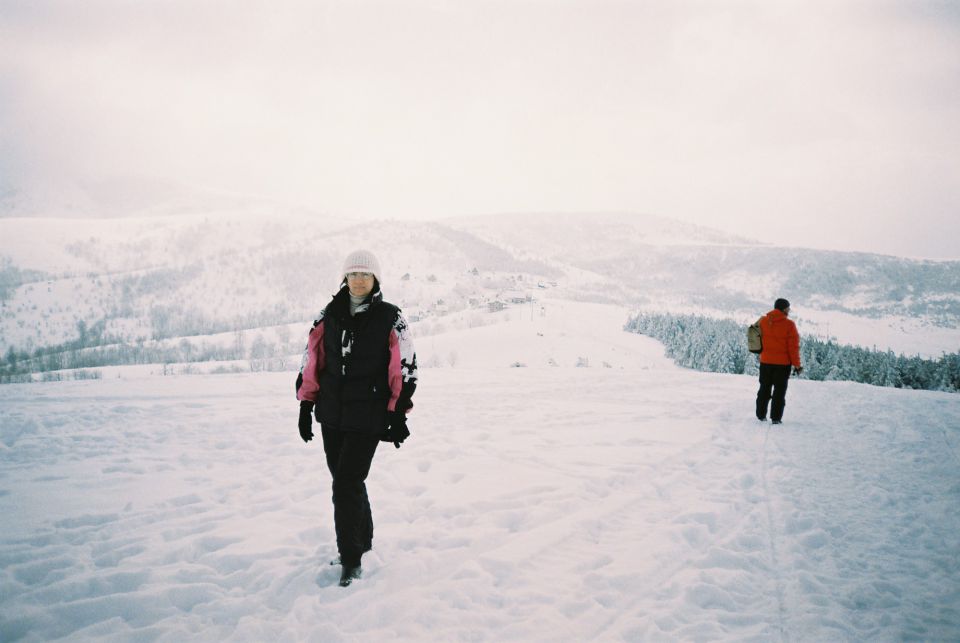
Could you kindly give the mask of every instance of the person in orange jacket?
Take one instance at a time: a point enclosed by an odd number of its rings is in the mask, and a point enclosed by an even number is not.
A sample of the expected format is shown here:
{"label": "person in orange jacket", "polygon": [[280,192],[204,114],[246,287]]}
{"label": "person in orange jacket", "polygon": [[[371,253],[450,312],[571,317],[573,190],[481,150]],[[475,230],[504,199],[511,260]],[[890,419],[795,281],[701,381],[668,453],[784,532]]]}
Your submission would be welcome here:
{"label": "person in orange jacket", "polygon": [[761,421],[766,421],[768,406],[770,406],[770,419],[773,424],[781,424],[784,409],[787,386],[792,367],[795,374],[799,375],[802,371],[799,348],[799,336],[795,323],[789,319],[790,303],[786,299],[778,298],[772,310],[759,320],[762,342],[762,351],[760,355],[759,388],[756,401],[756,417]]}

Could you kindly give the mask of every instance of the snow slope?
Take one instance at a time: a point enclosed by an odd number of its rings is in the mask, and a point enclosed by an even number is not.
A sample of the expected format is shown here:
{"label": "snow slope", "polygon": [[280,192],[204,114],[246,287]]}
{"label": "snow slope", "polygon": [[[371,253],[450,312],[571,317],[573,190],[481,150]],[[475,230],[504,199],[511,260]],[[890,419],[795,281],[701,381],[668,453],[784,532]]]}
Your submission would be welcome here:
{"label": "snow slope", "polygon": [[265,328],[313,316],[338,284],[341,259],[361,242],[380,257],[386,296],[409,312],[436,322],[448,313],[471,309],[480,314],[495,300],[509,301],[511,293],[627,305],[648,311],[687,312],[751,321],[768,310],[777,296],[792,300],[795,318],[811,321],[802,331],[835,338],[842,342],[933,357],[960,349],[960,262],[931,262],[864,254],[762,246],[718,232],[658,217],[624,214],[508,215],[426,222],[390,221],[350,222],[335,216],[291,210],[277,203],[213,198],[194,202],[185,196],[143,211],[141,216],[113,219],[0,218],[0,355],[12,348],[21,353],[80,340],[80,326],[103,331],[87,337],[85,344],[145,341]]}
{"label": "snow slope", "polygon": [[[667,362],[655,341],[619,331],[627,310],[590,305],[512,319],[503,325],[440,334],[421,345],[423,355],[459,350],[456,368],[424,368],[410,423],[413,437],[399,450],[383,445],[368,479],[377,531],[361,582],[338,588],[329,486],[320,444],[299,441],[291,373],[135,378],[0,387],[0,640],[216,641],[483,640],[957,640],[960,629],[960,396],[840,383],[791,382],[784,426],[775,429],[752,418],[753,379],[684,371]],[[590,368],[572,368],[572,357],[589,357]],[[551,355],[559,367],[542,364]]]}

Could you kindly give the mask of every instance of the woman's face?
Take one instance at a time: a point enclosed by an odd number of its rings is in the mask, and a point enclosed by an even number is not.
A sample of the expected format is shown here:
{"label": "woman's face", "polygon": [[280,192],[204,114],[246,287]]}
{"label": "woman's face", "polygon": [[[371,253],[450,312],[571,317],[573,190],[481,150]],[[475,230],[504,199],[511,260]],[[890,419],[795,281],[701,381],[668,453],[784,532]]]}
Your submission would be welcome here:
{"label": "woman's face", "polygon": [[358,297],[366,297],[372,291],[374,284],[374,274],[366,272],[351,272],[346,274],[347,280],[347,284],[351,295]]}

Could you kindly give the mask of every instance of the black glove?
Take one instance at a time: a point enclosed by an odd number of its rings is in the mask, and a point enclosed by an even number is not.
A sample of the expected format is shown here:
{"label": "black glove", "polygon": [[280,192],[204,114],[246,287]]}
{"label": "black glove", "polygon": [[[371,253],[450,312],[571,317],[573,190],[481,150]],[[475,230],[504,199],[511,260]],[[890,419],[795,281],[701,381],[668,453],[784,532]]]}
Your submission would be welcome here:
{"label": "black glove", "polygon": [[406,422],[406,414],[402,411],[393,411],[388,413],[388,427],[380,441],[393,442],[396,448],[400,449],[400,445],[410,434]]}
{"label": "black glove", "polygon": [[301,438],[303,439],[305,443],[313,439],[312,424],[312,417],[311,419],[314,403],[307,401],[300,401],[300,408],[298,425]]}
{"label": "black glove", "polygon": [[797,376],[800,376],[803,370],[803,368],[798,366],[795,366],[793,370],[793,374]]}

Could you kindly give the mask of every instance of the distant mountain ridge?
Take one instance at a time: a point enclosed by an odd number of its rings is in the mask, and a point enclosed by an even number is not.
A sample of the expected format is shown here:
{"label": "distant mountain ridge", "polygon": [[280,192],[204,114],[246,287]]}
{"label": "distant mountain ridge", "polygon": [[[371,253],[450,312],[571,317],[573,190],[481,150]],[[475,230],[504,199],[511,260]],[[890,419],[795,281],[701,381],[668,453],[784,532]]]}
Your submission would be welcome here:
{"label": "distant mountain ridge", "polygon": [[865,320],[897,315],[920,327],[960,329],[960,262],[921,261],[878,255],[768,246],[711,229],[648,215],[612,214],[504,215],[421,222],[355,221],[304,211],[291,213],[270,202],[258,202],[197,215],[186,214],[112,219],[0,218],[0,350],[36,347],[74,340],[80,321],[88,327],[100,323],[108,335],[135,340],[291,323],[312,319],[337,286],[339,262],[352,249],[365,246],[380,255],[386,296],[423,320],[475,309],[479,315],[491,301],[544,296],[619,304],[627,308],[710,312],[741,319],[768,309],[776,296],[792,297],[799,310],[833,312]]}
{"label": "distant mountain ridge", "polygon": [[573,259],[588,261],[602,256],[619,255],[638,245],[762,245],[757,241],[706,227],[649,214],[605,212],[586,212],[582,213],[498,214],[475,217],[460,217],[439,220],[445,225],[468,232],[499,245],[552,258],[569,261]]}
{"label": "distant mountain ridge", "polygon": [[789,295],[809,307],[872,317],[888,315],[925,316],[938,325],[956,327],[960,318],[960,262],[908,259],[876,254],[771,246],[706,228],[650,215],[585,214],[560,216],[554,221],[547,216],[501,218],[448,220],[448,224],[494,244],[499,244],[611,278],[629,302],[644,304],[677,300],[714,309],[737,311],[769,306],[776,297]]}

